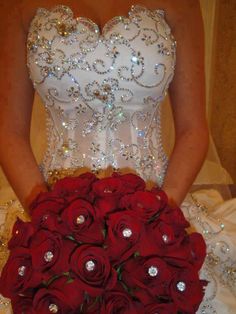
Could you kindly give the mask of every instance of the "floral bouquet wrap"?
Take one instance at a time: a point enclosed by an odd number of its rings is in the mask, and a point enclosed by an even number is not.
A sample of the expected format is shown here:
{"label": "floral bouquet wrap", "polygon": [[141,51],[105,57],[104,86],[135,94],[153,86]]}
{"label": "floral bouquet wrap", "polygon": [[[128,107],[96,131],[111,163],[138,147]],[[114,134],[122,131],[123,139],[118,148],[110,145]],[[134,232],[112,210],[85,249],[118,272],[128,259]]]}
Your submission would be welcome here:
{"label": "floral bouquet wrap", "polygon": [[206,281],[200,279],[198,274],[206,254],[206,245],[201,235],[195,232],[190,234],[185,230],[190,226],[179,207],[169,205],[167,195],[158,187],[147,190],[144,180],[137,175],[113,173],[112,176],[100,179],[90,172],[76,177],[68,177],[58,180],[49,192],[39,194],[31,206],[31,222],[24,222],[18,218],[12,230],[12,236],[8,243],[10,254],[1,274],[0,283],[0,292],[11,300],[14,313],[23,314],[65,313],[108,314],[114,313],[131,314],[156,314],[195,313],[203,298]]}

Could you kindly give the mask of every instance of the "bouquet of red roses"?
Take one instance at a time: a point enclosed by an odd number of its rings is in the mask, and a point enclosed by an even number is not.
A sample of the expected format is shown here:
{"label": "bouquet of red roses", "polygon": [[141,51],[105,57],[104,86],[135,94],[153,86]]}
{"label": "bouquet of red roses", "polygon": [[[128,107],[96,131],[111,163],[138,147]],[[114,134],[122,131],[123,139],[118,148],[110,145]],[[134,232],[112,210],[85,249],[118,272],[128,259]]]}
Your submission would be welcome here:
{"label": "bouquet of red roses", "polygon": [[122,175],[115,173],[110,177],[99,179],[91,173],[86,173],[76,177],[65,178],[57,181],[50,192],[41,193],[32,204],[31,209],[32,217],[31,222],[23,222],[18,218],[13,228],[12,237],[8,243],[10,255],[3,269],[0,280],[0,292],[11,300],[14,313],[40,314],[49,313],[67,313],[107,314],[115,313],[130,314],[195,313],[204,295],[205,281],[199,279],[198,273],[206,254],[205,242],[199,233],[188,234],[186,230],[189,225],[180,208],[168,205],[168,199],[165,193],[157,187],[147,190],[143,179],[133,174]]}

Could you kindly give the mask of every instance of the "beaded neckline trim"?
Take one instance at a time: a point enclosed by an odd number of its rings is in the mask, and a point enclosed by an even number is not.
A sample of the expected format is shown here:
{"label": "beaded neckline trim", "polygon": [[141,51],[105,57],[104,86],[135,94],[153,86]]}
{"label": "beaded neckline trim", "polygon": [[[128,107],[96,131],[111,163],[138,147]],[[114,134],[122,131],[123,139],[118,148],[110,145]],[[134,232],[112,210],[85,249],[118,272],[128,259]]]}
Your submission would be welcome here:
{"label": "beaded neckline trim", "polygon": [[35,17],[39,14],[43,12],[46,13],[51,13],[59,11],[61,11],[65,12],[65,17],[68,18],[78,21],[83,20],[87,21],[91,24],[93,25],[96,30],[96,32],[102,36],[105,33],[109,26],[111,24],[116,20],[120,18],[120,19],[129,18],[137,11],[145,11],[150,13],[151,14],[159,14],[163,16],[164,17],[166,12],[162,9],[150,9],[143,5],[139,4],[135,4],[131,5],[126,15],[119,15],[112,17],[106,21],[104,25],[101,27],[95,22],[91,19],[87,17],[81,16],[75,16],[74,12],[70,6],[61,4],[59,4],[54,6],[50,9],[47,9],[43,7],[38,7],[36,11]]}

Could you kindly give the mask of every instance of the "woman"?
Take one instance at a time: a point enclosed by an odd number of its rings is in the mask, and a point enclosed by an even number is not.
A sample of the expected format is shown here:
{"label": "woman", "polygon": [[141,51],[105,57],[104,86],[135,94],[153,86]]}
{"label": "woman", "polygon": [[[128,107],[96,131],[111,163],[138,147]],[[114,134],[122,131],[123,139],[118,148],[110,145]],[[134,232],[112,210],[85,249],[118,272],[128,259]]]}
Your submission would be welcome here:
{"label": "woman", "polygon": [[[208,131],[205,110],[204,43],[203,26],[199,2],[195,0],[167,1],[158,1],[151,0],[139,2],[140,6],[130,1],[102,1],[98,3],[91,1],[78,2],[74,1],[63,1],[63,7],[56,1],[36,1],[32,2],[23,0],[6,9],[3,24],[7,30],[4,34],[0,61],[4,70],[1,74],[0,161],[6,175],[24,209],[28,211],[32,201],[40,192],[48,189],[48,182],[55,179],[55,171],[63,176],[73,173],[79,168],[82,172],[88,169],[93,170],[102,176],[110,174],[111,170],[134,171],[147,180],[158,183],[168,195],[170,202],[181,205],[187,216],[191,211],[186,211],[194,205],[183,203],[188,191],[203,163],[208,147]],[[40,171],[30,147],[29,134],[34,88],[39,92],[49,115],[48,150]],[[161,144],[160,115],[160,104],[166,93],[169,89],[175,125],[175,145],[168,163]],[[210,313],[215,313],[217,305],[221,307],[219,313],[233,313],[233,300],[228,307],[218,294],[214,297],[211,286],[207,295],[215,300],[206,299],[203,303],[201,310],[209,309]],[[207,277],[208,265],[205,265],[202,273]],[[208,222],[213,229],[216,223]]]}

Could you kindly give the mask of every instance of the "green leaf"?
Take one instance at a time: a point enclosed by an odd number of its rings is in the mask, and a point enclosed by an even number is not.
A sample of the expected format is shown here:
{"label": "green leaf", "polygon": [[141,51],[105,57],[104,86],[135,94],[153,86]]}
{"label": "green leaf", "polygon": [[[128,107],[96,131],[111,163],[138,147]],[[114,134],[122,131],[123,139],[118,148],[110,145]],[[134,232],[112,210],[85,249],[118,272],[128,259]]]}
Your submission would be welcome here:
{"label": "green leaf", "polygon": [[130,290],[128,288],[124,283],[124,282],[121,281],[121,283],[126,291]]}
{"label": "green leaf", "polygon": [[70,278],[67,280],[67,282],[68,284],[74,282],[74,279]]}
{"label": "green leaf", "polygon": [[138,251],[137,250],[134,254],[134,256],[135,258],[139,256],[140,256],[140,252]]}
{"label": "green leaf", "polygon": [[103,230],[102,228],[103,237],[106,238],[107,232],[108,231],[104,228]]}
{"label": "green leaf", "polygon": [[70,240],[75,242],[76,241],[74,237],[70,235],[65,237],[68,238]]}
{"label": "green leaf", "polygon": [[98,296],[94,299],[96,300],[87,308],[90,309],[98,302],[98,300],[102,297]]}
{"label": "green leaf", "polygon": [[150,223],[154,221],[154,219],[155,221],[157,217],[158,218],[160,214],[159,212],[155,213],[154,215],[149,218],[148,223]]}

